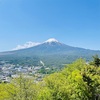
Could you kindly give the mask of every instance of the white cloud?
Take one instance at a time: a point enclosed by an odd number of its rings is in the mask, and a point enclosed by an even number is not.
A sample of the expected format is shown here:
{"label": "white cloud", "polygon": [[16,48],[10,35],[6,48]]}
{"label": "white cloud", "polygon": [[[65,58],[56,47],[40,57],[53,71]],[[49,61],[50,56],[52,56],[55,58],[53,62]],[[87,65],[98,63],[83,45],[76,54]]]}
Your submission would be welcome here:
{"label": "white cloud", "polygon": [[30,41],[28,42],[27,42],[23,45],[16,45],[18,46],[12,49],[13,50],[18,50],[28,48],[39,45],[41,43],[36,42],[32,42]]}

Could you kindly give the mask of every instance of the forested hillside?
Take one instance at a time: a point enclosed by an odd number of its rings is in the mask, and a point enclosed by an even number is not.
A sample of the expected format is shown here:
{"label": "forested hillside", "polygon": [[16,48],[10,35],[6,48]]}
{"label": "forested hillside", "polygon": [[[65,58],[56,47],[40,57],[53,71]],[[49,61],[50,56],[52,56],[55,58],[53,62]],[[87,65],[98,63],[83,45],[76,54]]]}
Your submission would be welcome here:
{"label": "forested hillside", "polygon": [[50,39],[45,42],[36,46],[31,47],[29,48],[18,50],[6,52],[0,52],[0,60],[3,61],[8,61],[13,64],[17,64],[15,63],[22,65],[26,65],[27,62],[29,65],[33,65],[36,66],[40,64],[39,61],[42,60],[44,62],[45,66],[50,66],[48,67],[52,66],[57,67],[55,66],[60,67],[62,67],[63,64],[67,64],[71,63],[77,59],[82,58],[87,60],[85,61],[90,61],[93,55],[98,54],[100,57],[100,51],[98,50],[92,50],[76,47],[74,47],[61,43],[54,39],[53,41],[50,41]]}
{"label": "forested hillside", "polygon": [[23,75],[20,75],[20,77],[12,80],[12,82],[10,83],[5,84],[5,83],[0,84],[0,100],[100,100],[100,66],[99,68],[100,63],[100,59],[95,57],[92,63],[88,64],[82,59],[79,59],[71,64],[65,66],[65,67],[62,71],[58,72],[55,73],[45,77],[42,81],[35,83],[37,82],[33,82],[33,79],[31,79],[23,77]]}

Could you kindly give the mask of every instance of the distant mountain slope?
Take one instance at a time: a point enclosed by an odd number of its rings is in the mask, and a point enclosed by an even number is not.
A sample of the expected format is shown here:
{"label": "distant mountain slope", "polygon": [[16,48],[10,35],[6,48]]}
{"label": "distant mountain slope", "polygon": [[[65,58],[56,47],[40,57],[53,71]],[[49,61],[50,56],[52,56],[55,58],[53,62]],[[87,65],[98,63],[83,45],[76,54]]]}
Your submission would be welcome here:
{"label": "distant mountain slope", "polygon": [[59,42],[55,39],[50,39],[48,40],[43,43],[36,46],[30,48],[24,49],[13,51],[0,53],[0,59],[3,60],[1,59],[8,60],[12,60],[12,58],[16,59],[28,57],[29,58],[38,58],[38,60],[42,60],[44,61],[46,65],[54,66],[55,65],[59,65],[67,63],[70,63],[76,59],[81,57],[82,58],[86,59],[87,61],[90,60],[93,55],[98,54],[100,57],[100,51],[86,49],[75,47],[69,46],[65,44]]}

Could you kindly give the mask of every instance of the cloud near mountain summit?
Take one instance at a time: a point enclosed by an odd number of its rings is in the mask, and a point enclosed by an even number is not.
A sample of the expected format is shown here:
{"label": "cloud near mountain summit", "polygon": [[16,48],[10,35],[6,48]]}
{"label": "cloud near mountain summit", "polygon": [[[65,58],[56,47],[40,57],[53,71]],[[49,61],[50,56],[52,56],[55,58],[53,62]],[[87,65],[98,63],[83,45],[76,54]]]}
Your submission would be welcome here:
{"label": "cloud near mountain summit", "polygon": [[41,43],[35,42],[28,41],[30,42],[26,42],[26,43],[22,45],[18,45],[14,48],[11,50],[18,50],[28,48],[39,45]]}
{"label": "cloud near mountain summit", "polygon": [[[38,42],[33,42],[29,41],[29,42],[24,43],[26,44],[20,45],[16,45],[18,46],[12,49],[13,50],[18,50],[28,48],[39,45],[40,44],[42,44]],[[54,38],[51,38],[42,43],[48,43],[54,42],[58,42],[59,41]]]}

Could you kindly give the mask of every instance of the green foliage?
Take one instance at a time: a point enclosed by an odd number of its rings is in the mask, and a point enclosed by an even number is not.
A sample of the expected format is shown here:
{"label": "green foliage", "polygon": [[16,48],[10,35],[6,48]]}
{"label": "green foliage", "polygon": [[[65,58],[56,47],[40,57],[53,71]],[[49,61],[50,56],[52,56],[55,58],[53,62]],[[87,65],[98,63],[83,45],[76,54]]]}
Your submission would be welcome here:
{"label": "green foliage", "polygon": [[20,76],[19,78],[15,79],[10,83],[6,84],[0,84],[0,100],[94,100],[97,98],[98,98],[97,100],[100,100],[100,97],[97,96],[100,94],[100,67],[96,67],[92,65],[86,64],[86,62],[82,59],[78,59],[78,60],[71,64],[67,65],[66,66],[62,71],[54,73],[45,77],[42,82],[35,83],[32,81],[34,80],[26,77]]}
{"label": "green foliage", "polygon": [[[21,77],[12,80],[12,82],[4,85],[4,90],[1,90],[5,93],[5,94],[1,93],[1,97],[3,98],[5,98],[5,96],[6,93],[6,97],[6,100],[31,100],[35,100],[36,96],[35,84],[34,84],[32,79],[30,78],[25,77],[21,75],[19,76]],[[1,85],[3,85],[2,83]],[[5,100],[5,99],[2,99],[4,100]]]}
{"label": "green foliage", "polygon": [[0,85],[0,100],[4,100],[8,98],[9,98],[9,94],[7,92],[5,88],[7,88],[7,85],[3,83],[1,84]]}
{"label": "green foliage", "polygon": [[99,59],[98,55],[94,55],[96,56],[93,56],[93,61],[89,63],[91,64],[89,65],[95,65],[93,66],[99,67],[100,65],[100,57]]}
{"label": "green foliage", "polygon": [[83,80],[85,83],[86,88],[87,86],[86,92],[88,92],[87,97],[88,95],[89,100],[95,100],[96,95],[99,94],[100,94],[100,71],[99,70],[100,68],[96,68],[95,66],[87,66],[83,68],[82,71]]}

